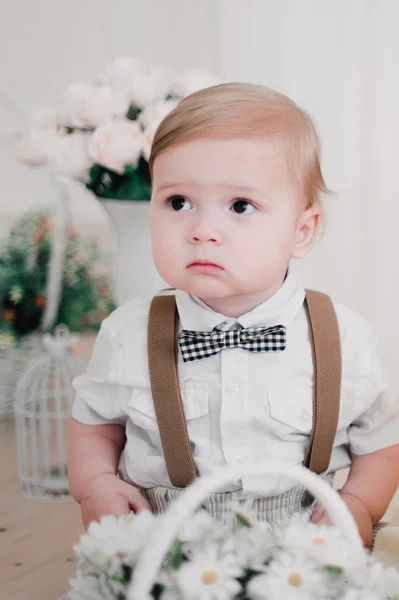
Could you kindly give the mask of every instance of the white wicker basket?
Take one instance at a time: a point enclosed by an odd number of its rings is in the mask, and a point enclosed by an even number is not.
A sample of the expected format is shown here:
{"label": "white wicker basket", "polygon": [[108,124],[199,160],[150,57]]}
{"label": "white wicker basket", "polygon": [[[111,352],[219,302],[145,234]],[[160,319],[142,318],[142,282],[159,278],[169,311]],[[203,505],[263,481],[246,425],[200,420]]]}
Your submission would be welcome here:
{"label": "white wicker basket", "polygon": [[29,336],[18,347],[11,345],[0,345],[0,420],[13,417],[15,408],[15,395],[17,382],[20,375],[27,365],[40,351],[40,344],[37,336]]}
{"label": "white wicker basket", "polygon": [[269,461],[265,463],[243,467],[222,467],[210,474],[200,478],[184,492],[181,496],[170,508],[162,521],[162,524],[148,540],[144,549],[135,567],[128,600],[147,600],[151,597],[150,592],[166,554],[182,525],[194,512],[208,496],[221,487],[246,475],[275,475],[288,477],[307,488],[326,509],[335,525],[341,532],[351,546],[353,552],[366,557],[356,525],[347,507],[340,498],[338,493],[329,486],[318,476],[299,466],[295,466],[279,461]]}

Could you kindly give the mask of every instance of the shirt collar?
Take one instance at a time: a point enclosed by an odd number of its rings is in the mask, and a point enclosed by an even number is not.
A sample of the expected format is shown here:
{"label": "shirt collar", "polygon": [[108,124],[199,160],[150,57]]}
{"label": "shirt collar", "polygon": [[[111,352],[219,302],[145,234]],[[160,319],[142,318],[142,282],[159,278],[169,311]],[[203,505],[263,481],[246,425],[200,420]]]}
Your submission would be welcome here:
{"label": "shirt collar", "polygon": [[[286,326],[294,320],[303,304],[305,296],[305,292],[298,275],[290,265],[287,276],[281,286],[274,295],[250,311],[235,319],[244,327],[263,326],[268,327],[281,324]],[[210,331],[217,325],[230,318],[211,309],[200,299],[181,290],[176,290],[176,301],[182,328],[187,330]]]}

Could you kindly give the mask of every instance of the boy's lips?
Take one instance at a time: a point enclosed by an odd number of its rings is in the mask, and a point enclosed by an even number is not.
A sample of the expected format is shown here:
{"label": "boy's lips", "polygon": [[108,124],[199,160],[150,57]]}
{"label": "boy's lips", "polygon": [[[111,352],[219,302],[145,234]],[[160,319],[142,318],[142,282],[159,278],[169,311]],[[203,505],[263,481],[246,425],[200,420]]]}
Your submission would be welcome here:
{"label": "boy's lips", "polygon": [[196,259],[186,267],[188,268],[201,270],[201,269],[205,270],[209,270],[214,269],[223,270],[222,266],[207,260]]}

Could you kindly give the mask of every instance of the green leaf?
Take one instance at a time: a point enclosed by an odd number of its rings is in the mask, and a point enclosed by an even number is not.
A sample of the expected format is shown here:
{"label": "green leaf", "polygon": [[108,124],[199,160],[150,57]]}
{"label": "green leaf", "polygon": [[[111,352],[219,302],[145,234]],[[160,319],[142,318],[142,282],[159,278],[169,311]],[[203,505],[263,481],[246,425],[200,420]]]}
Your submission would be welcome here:
{"label": "green leaf", "polygon": [[126,117],[127,119],[132,121],[136,121],[141,111],[139,108],[132,104],[131,104],[128,110]]}
{"label": "green leaf", "polygon": [[[151,196],[151,184],[148,163],[142,156],[138,162],[137,168],[127,165],[123,174],[116,173],[99,165],[95,165],[91,180],[94,192],[101,197],[125,200],[149,200]],[[92,185],[89,182],[88,186]]]}
{"label": "green leaf", "polygon": [[242,577],[237,578],[237,581],[242,585],[242,589],[235,597],[236,600],[251,600],[251,596],[248,595],[247,589],[248,583],[255,577],[260,574],[259,572],[251,569],[245,569]]}
{"label": "green leaf", "polygon": [[172,547],[168,555],[166,562],[166,568],[168,569],[175,570],[179,568],[181,564],[185,559],[185,556],[183,550],[183,545],[181,541],[177,540]]}
{"label": "green leaf", "polygon": [[159,583],[155,583],[151,591],[151,595],[154,599],[155,600],[159,600],[162,596],[162,594],[164,590],[164,585],[163,585]]}
{"label": "green leaf", "polygon": [[328,575],[331,582],[332,581],[333,582],[339,580],[343,576],[344,570],[343,568],[337,565],[324,565],[324,569]]}
{"label": "green leaf", "polygon": [[124,174],[117,173],[100,165],[95,165],[91,168],[89,181],[85,186],[90,190],[99,198],[132,201],[149,201],[151,197],[151,183],[149,173],[148,164],[143,157],[141,157],[136,168],[126,166]]}
{"label": "green leaf", "polygon": [[251,528],[254,526],[253,525],[249,519],[244,515],[242,513],[236,512],[235,514],[237,521],[237,525],[249,528]]}
{"label": "green leaf", "polygon": [[127,583],[126,584],[130,583],[132,575],[132,567],[128,565],[124,564],[122,564],[122,571],[123,583]]}

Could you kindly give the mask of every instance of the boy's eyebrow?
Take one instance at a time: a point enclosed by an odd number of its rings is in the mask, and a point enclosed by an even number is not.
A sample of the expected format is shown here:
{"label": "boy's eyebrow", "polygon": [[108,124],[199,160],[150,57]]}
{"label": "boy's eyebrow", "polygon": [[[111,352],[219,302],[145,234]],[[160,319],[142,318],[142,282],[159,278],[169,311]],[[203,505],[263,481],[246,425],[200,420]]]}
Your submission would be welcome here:
{"label": "boy's eyebrow", "polygon": [[265,197],[269,197],[265,193],[255,188],[252,188],[248,186],[242,185],[237,185],[233,184],[233,185],[226,182],[221,182],[223,183],[219,186],[229,189],[251,194],[254,193],[264,195]]}
{"label": "boy's eyebrow", "polygon": [[158,191],[166,189],[173,187],[176,187],[180,185],[184,185],[184,183],[181,183],[176,182],[172,183],[167,183],[160,185],[157,189],[156,187],[156,191]]}
{"label": "boy's eyebrow", "polygon": [[[251,194],[254,193],[262,195],[269,200],[271,199],[266,193],[256,189],[243,185],[234,185],[227,182],[221,182],[216,187],[239,191],[243,193],[247,193]],[[166,183],[159,186],[156,190],[157,192],[163,190],[175,187],[184,186],[200,187],[200,184],[193,182],[173,182],[171,183]]]}

